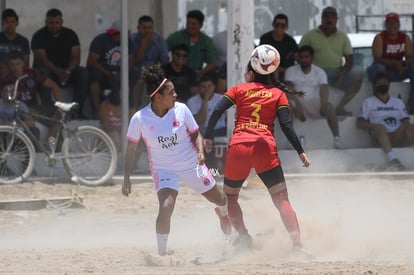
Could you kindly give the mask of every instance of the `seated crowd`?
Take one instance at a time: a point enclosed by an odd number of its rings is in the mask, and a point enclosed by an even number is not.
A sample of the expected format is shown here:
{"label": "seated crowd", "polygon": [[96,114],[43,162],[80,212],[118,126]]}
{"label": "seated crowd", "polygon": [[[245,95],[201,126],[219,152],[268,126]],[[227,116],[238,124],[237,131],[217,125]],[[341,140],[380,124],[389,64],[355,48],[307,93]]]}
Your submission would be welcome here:
{"label": "seated crowd", "polygon": [[[388,128],[390,120],[376,121],[384,127],[370,126],[372,113],[365,108],[372,108],[372,104],[364,103],[358,116],[358,128],[369,130],[376,139],[373,144],[382,147],[392,166],[402,170],[403,165],[396,161],[390,146],[414,144],[412,130],[407,125],[408,113],[414,113],[414,67],[412,45],[409,37],[400,30],[399,14],[387,13],[385,20],[385,30],[376,36],[372,46],[373,64],[363,73],[353,68],[353,52],[348,36],[337,28],[338,11],[333,7],[327,7],[322,10],[321,24],[303,35],[299,46],[288,32],[288,17],[284,14],[277,14],[272,23],[272,30],[260,36],[260,44],[270,44],[280,52],[280,66],[273,76],[286,83],[290,88],[303,91],[308,96],[303,99],[289,98],[293,117],[302,121],[309,117],[325,117],[332,133],[334,149],[343,149],[337,117],[354,115],[345,107],[360,90],[364,73],[374,83],[375,96],[385,105],[390,97],[378,97],[376,84],[379,76],[388,81],[401,81],[408,78],[412,82],[408,102],[399,102],[400,114],[395,118],[404,128],[404,142],[400,144],[391,132],[387,135],[378,132]],[[99,119],[103,129],[109,133],[120,148],[119,131],[121,125],[120,90],[121,51],[120,38],[121,25],[119,20],[114,22],[109,29],[91,39],[85,67],[81,65],[81,44],[75,31],[63,25],[63,13],[54,8],[47,11],[44,26],[34,33],[30,42],[16,31],[19,20],[17,13],[9,8],[2,12],[2,31],[0,35],[0,81],[3,92],[23,73],[28,75],[19,86],[19,99],[29,111],[58,117],[52,102],[62,100],[62,91],[69,87],[73,92],[73,100],[80,104],[79,112],[72,115],[78,119]],[[202,31],[205,15],[197,9],[187,12],[185,28],[172,33],[165,39],[154,31],[154,19],[147,15],[138,18],[137,31],[130,34],[128,45],[129,89],[130,115],[148,103],[146,88],[141,79],[141,69],[147,65],[161,64],[167,78],[174,83],[178,101],[187,103],[200,126],[203,130],[215,104],[226,90],[226,30],[212,38]],[[329,87],[335,87],[343,91],[343,96],[336,106],[329,102]],[[3,93],[0,103],[0,123],[5,124],[9,118],[6,98]],[[222,123],[217,124],[217,135],[226,136],[226,120],[223,116]],[[31,51],[33,59],[32,68],[29,63]],[[52,125],[48,125],[51,132],[56,131]],[[391,140],[383,143],[387,136]]]}

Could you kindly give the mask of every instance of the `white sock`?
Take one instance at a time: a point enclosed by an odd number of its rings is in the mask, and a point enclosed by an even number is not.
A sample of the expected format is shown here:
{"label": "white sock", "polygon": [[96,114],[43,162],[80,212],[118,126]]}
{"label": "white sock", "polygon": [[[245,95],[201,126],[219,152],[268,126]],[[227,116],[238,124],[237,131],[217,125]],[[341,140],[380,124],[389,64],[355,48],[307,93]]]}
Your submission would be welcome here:
{"label": "white sock", "polygon": [[226,202],[227,203],[223,206],[218,206],[219,209],[222,216],[227,216],[228,214],[228,203]]}
{"label": "white sock", "polygon": [[387,156],[387,160],[390,161],[397,158],[394,152],[392,151],[391,151],[385,156]]}
{"label": "white sock", "polygon": [[166,254],[167,250],[167,246],[168,238],[169,234],[161,234],[157,233],[157,237],[158,253],[162,256]]}

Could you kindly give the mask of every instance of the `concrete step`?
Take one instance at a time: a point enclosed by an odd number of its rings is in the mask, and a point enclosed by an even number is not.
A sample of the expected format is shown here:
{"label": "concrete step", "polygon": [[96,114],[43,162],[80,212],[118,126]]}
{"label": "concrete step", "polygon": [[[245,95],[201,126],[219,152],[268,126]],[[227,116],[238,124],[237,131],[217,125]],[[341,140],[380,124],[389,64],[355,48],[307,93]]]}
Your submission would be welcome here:
{"label": "concrete step", "polygon": [[[304,136],[305,140],[304,145],[305,150],[329,149],[333,149],[333,136],[328,126],[326,119],[307,119],[306,121],[302,122],[298,120],[294,120],[294,127],[298,136]],[[338,123],[339,123],[340,135],[345,149],[370,148],[371,146],[371,138],[369,135],[367,130],[361,130],[356,127],[357,119],[356,115],[349,117],[340,117]],[[275,123],[275,133],[278,149],[292,149],[292,147],[280,128],[280,127],[277,121]],[[414,123],[414,115],[410,115],[410,123]]]}
{"label": "concrete step", "polygon": [[[285,173],[343,173],[370,172],[383,171],[387,164],[385,155],[381,149],[377,148],[361,148],[359,149],[353,149],[337,150],[331,149],[307,150],[306,153],[311,162],[310,167],[306,168],[302,167],[301,162],[295,150],[279,150],[279,156],[281,160],[283,169]],[[401,162],[410,171],[414,171],[414,147],[407,147],[405,148],[397,148],[393,149]]]}
{"label": "concrete step", "polygon": [[[306,153],[311,161],[310,167],[306,168],[303,167],[295,150],[280,150],[279,154],[282,164],[283,171],[287,174],[327,174],[377,172],[383,171],[387,164],[385,156],[381,149],[377,148],[364,148],[360,149],[353,149],[337,150],[331,149],[309,150]],[[38,152],[34,175],[41,177],[56,178],[70,180],[61,162],[56,163],[56,165],[52,167],[47,166],[43,160],[43,155]],[[412,171],[414,174],[414,147],[409,147],[405,148],[398,148],[394,149],[395,153],[403,164],[407,167],[407,171]],[[142,153],[135,170],[148,171],[148,163],[146,153]],[[119,156],[117,175],[123,175],[123,158]]]}

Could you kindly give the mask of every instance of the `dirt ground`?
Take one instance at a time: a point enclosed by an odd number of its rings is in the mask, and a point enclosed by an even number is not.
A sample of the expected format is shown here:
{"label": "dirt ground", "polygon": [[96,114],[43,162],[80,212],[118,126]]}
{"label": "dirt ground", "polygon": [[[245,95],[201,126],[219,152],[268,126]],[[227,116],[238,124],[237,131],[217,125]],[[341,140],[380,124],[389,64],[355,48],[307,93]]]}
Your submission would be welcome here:
{"label": "dirt ground", "polygon": [[151,180],[135,180],[131,196],[127,198],[121,195],[119,182],[105,187],[89,187],[39,180],[17,185],[0,185],[0,201],[16,199],[44,199],[77,194],[83,198],[83,208],[68,208],[63,210],[52,206],[38,210],[0,210],[0,274],[366,274],[414,274],[414,181],[408,177],[339,177],[335,178],[291,177],[287,176],[290,199],[298,217],[305,246],[314,254],[315,259],[308,259],[292,252],[290,243],[279,216],[264,188],[253,179],[242,191],[240,199],[248,228],[254,240],[253,251],[235,254],[231,243],[236,237],[235,232],[228,239],[222,235],[212,205],[186,187],[182,185],[173,217],[169,245],[175,252],[174,256],[157,257],[154,224],[158,206]]}

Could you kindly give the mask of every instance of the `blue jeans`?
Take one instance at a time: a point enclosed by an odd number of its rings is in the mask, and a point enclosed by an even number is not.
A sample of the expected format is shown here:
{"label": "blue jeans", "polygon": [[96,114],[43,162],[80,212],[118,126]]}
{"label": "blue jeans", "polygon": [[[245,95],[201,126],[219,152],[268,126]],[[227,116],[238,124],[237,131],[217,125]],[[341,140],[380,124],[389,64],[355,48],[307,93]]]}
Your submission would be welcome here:
{"label": "blue jeans", "polygon": [[324,69],[325,72],[327,76],[328,82],[328,84],[333,86],[341,90],[345,90],[349,87],[352,82],[354,78],[361,74],[362,73],[358,71],[360,70],[352,69],[345,75],[344,79],[340,83],[336,83],[336,81],[339,75],[340,71],[339,69]]}

